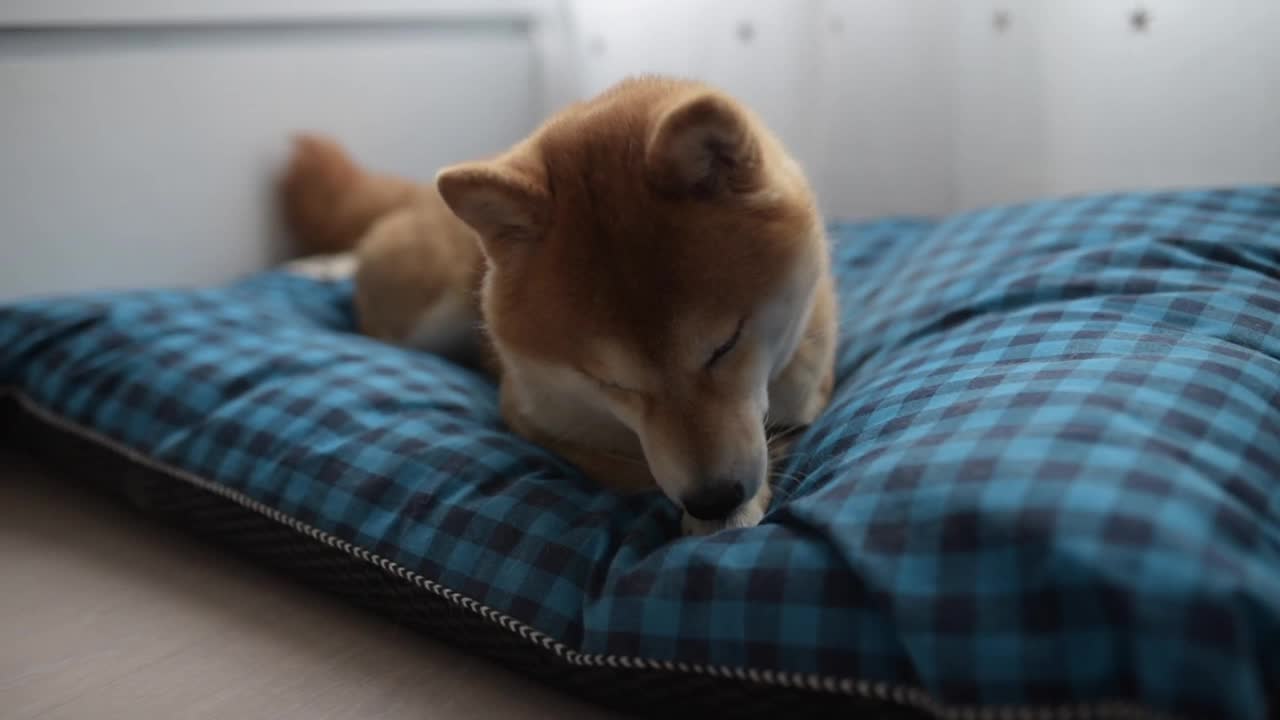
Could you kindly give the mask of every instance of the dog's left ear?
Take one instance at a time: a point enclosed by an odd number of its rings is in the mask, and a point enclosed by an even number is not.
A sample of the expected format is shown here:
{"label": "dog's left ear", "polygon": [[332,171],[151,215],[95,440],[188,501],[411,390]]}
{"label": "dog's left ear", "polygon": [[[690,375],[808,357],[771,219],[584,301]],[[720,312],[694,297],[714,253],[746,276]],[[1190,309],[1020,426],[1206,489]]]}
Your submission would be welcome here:
{"label": "dog's left ear", "polygon": [[452,211],[479,234],[487,247],[538,238],[545,229],[550,203],[549,195],[538,179],[507,162],[495,161],[460,164],[441,170],[436,178],[437,189]]}
{"label": "dog's left ear", "polygon": [[761,148],[750,119],[732,100],[712,91],[705,91],[680,100],[661,114],[649,136],[646,152],[646,165],[655,183],[665,191],[707,199],[749,193],[760,189],[764,181]]}

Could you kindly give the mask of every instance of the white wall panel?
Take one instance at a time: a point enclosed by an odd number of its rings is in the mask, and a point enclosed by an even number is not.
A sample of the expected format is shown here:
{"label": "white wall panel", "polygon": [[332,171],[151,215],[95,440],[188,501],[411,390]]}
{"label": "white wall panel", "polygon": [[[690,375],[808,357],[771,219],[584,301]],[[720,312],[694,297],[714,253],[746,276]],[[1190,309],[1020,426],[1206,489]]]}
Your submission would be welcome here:
{"label": "white wall panel", "polygon": [[[948,67],[952,89],[951,140],[955,162],[952,181],[956,207],[963,208],[1050,195],[1127,189],[1245,183],[1280,183],[1280,41],[1280,3],[1273,0],[1154,0],[1142,3],[1148,22],[1144,29],[1133,26],[1132,15],[1139,5],[1103,0],[1007,0],[950,4],[953,58]],[[996,11],[1007,11],[1010,23],[1003,33],[994,30],[991,19]]]}
{"label": "white wall panel", "polygon": [[1043,22],[1040,0],[1016,0],[999,3],[994,10],[988,3],[951,4],[951,15],[947,18],[950,97],[948,140],[953,161],[949,183],[952,188],[952,207],[961,208],[1015,201],[1044,193],[1047,187],[1046,128],[1042,98],[1044,82],[1040,59]]}
{"label": "white wall panel", "polygon": [[371,164],[427,179],[443,164],[494,152],[527,132],[540,111],[529,32],[515,24],[501,22],[442,28],[428,22],[315,26],[0,32],[0,163],[0,297],[95,288],[218,282],[265,266],[281,255],[271,184],[294,129],[312,128],[335,134]]}
{"label": "white wall panel", "polygon": [[825,51],[820,107],[825,126],[820,135],[824,165],[818,181],[824,207],[829,214],[845,218],[900,214],[938,213],[951,205],[950,169],[952,162],[948,117],[949,99],[946,49],[941,42],[944,21],[935,0],[831,0],[828,4],[825,31],[819,38]]}
{"label": "white wall panel", "polygon": [[664,0],[575,0],[572,4],[585,95],[593,94],[631,73],[660,72],[698,78],[720,86],[751,105],[779,135],[806,168],[828,213],[849,217],[894,212],[936,212],[949,202],[949,147],[946,142],[946,82],[940,71],[942,49],[918,40],[937,32],[939,21],[933,0],[701,0],[697,2],[668,2]]}
{"label": "white wall panel", "polygon": [[1156,0],[1145,4],[1151,21],[1147,31],[1137,31],[1126,22],[1129,9],[1107,0],[1075,0],[1069,3],[1046,2],[1043,9],[1042,92],[1048,191],[1054,193],[1134,187],[1280,181],[1280,4],[1274,0]]}
{"label": "white wall panel", "polygon": [[399,19],[463,19],[467,20],[527,18],[545,13],[557,0],[5,0],[0,6],[0,26],[35,26],[172,25],[176,23],[205,24],[217,22],[256,22],[285,20],[352,19],[390,18]]}
{"label": "white wall panel", "polygon": [[12,0],[0,4],[0,218],[0,295],[145,284],[215,282],[261,267],[280,256],[269,187],[292,129],[312,126],[338,135],[372,164],[426,178],[443,163],[490,153],[524,135],[538,120],[567,101],[593,94],[629,73],[660,72],[703,78],[747,100],[779,133],[808,170],[829,216],[857,217],[950,210],[1085,190],[1280,181],[1280,7],[1276,0],[1148,0],[1150,27],[1138,32],[1128,22],[1135,5],[1102,0],[703,0],[676,3],[668,0],[189,0]]}

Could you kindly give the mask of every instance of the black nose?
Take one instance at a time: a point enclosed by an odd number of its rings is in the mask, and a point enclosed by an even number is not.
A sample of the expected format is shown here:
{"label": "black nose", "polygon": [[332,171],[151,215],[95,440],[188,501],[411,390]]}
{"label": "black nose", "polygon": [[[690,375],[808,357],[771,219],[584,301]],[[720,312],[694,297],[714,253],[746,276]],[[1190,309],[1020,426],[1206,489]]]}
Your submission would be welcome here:
{"label": "black nose", "polygon": [[725,518],[742,504],[745,495],[743,485],[737,482],[721,482],[717,481],[697,490],[683,499],[684,510],[691,516],[700,520],[715,520]]}

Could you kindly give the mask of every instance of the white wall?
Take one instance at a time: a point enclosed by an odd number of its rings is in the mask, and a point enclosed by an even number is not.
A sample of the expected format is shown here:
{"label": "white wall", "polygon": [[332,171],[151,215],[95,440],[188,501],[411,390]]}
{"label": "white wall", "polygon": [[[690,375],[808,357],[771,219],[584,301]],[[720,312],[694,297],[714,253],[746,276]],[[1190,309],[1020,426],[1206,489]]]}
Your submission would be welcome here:
{"label": "white wall", "polygon": [[175,23],[204,24],[215,22],[260,22],[286,19],[312,21],[319,19],[338,20],[409,20],[427,17],[436,20],[454,19],[481,20],[521,18],[545,12],[555,0],[5,0],[0,7],[0,27],[94,26],[130,24],[144,26],[171,25]]}
{"label": "white wall", "polygon": [[[281,255],[269,186],[291,130],[307,126],[337,134],[371,164],[425,178],[444,162],[491,153],[526,133],[539,119],[568,100],[592,94],[630,73],[661,72],[704,78],[736,94],[756,108],[806,166],[829,216],[850,217],[947,211],[1048,195],[1119,188],[1280,181],[1280,0],[1146,0],[1152,26],[1138,33],[1127,23],[1133,5],[1106,0],[478,0],[12,0],[0,3],[0,248],[0,295],[156,284],[217,282],[265,266]],[[1007,11],[1008,28],[993,28],[992,14]]]}
{"label": "white wall", "polygon": [[[764,116],[809,170],[828,214],[850,218],[902,213],[934,213],[1056,194],[1144,187],[1280,181],[1280,3],[1276,0],[1151,0],[1144,3],[1152,23],[1141,33],[1129,24],[1135,4],[1103,0],[759,0],[680,2],[661,0],[570,0],[577,27],[577,56],[585,76],[584,94],[597,91],[626,74],[643,71],[670,72],[703,78],[741,96]],[[1010,20],[1002,31],[992,22],[997,10]],[[744,24],[754,29],[748,41],[739,34]]]}
{"label": "white wall", "polygon": [[945,126],[938,117],[946,108],[945,86],[934,45],[917,42],[939,24],[935,0],[702,0],[693,3],[658,0],[571,0],[584,95],[594,94],[627,75],[646,72],[669,73],[701,79],[720,86],[745,101],[778,133],[809,173],[827,213],[842,216],[935,211],[949,203],[948,176],[937,169],[949,163]]}
{"label": "white wall", "polygon": [[1004,0],[1011,22],[1003,34],[992,27],[992,8],[984,3],[953,3],[948,24],[953,33],[952,129],[954,206],[961,208],[1040,196],[1117,189],[1241,183],[1280,183],[1280,3],[1273,0],[1152,0],[1144,3],[1151,24],[1140,32],[1129,23],[1133,5],[1106,0]]}
{"label": "white wall", "polygon": [[1076,0],[1070,3],[1046,3],[1042,16],[1045,140],[1050,192],[1073,192],[1105,187],[1280,181],[1280,3],[1275,0],[1158,0],[1147,3],[1152,18],[1149,32],[1135,33],[1107,0]]}
{"label": "white wall", "polygon": [[745,100],[790,145],[807,165],[819,158],[812,131],[817,116],[796,110],[815,98],[819,54],[811,39],[815,35],[819,4],[810,0],[702,0],[698,2],[669,2],[665,0],[571,0],[579,61],[582,65],[582,96],[593,95],[629,75],[644,73],[670,74],[707,80]]}
{"label": "white wall", "polygon": [[961,208],[1015,201],[1045,193],[1048,186],[1046,123],[1042,99],[1043,74],[1040,62],[1042,0],[1012,0],[999,4],[1009,25],[1001,32],[994,27],[992,8],[986,3],[953,4],[944,22],[947,32],[938,39],[949,68],[949,113],[942,116],[948,127],[948,143],[952,160],[947,181],[952,190],[950,207]]}
{"label": "white wall", "polygon": [[818,136],[824,164],[817,183],[826,213],[841,217],[937,213],[951,206],[952,189],[949,176],[952,148],[948,114],[948,81],[946,48],[937,40],[945,31],[937,0],[830,0],[825,4],[825,31],[817,37],[824,54],[824,68],[817,103],[825,124]]}
{"label": "white wall", "polygon": [[[518,13],[485,15],[463,22],[419,2],[418,12],[384,16],[347,2],[351,15],[323,20],[296,9],[264,24],[230,15],[211,18],[177,17],[140,25],[126,16],[72,17],[70,27],[51,27],[62,18],[5,16],[24,8],[8,4],[0,14],[0,241],[0,297],[88,289],[220,282],[266,266],[282,257],[271,186],[293,130],[311,128],[335,134],[370,164],[426,179],[443,164],[494,152],[521,137],[543,112],[538,75],[541,71],[527,17]],[[46,10],[68,13],[94,4],[51,1]],[[140,4],[118,1],[103,6],[120,11]],[[203,3],[220,11],[230,6]]]}

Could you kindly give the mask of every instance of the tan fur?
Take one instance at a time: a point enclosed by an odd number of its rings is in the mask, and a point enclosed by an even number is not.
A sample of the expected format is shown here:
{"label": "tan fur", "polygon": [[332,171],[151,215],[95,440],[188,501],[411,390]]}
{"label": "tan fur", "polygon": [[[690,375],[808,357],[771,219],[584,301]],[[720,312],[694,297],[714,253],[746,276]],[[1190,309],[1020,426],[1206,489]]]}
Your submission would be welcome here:
{"label": "tan fur", "polygon": [[369,173],[357,167],[338,144],[331,139],[311,134],[295,136],[291,160],[282,178],[279,193],[283,214],[298,249],[307,254],[324,254],[351,251],[373,223],[390,212],[413,204],[421,190],[420,185],[399,178]]}
{"label": "tan fur", "polygon": [[[474,233],[454,216],[429,185],[419,195],[415,204],[389,213],[374,223],[356,250],[355,300],[361,331],[386,342],[408,344],[467,362],[478,361],[481,343],[478,295],[484,268],[482,252]],[[440,344],[430,337],[419,337],[421,325],[433,310],[466,309],[450,314],[456,321],[470,325],[470,337],[458,338],[443,337]]]}
{"label": "tan fur", "polygon": [[[764,412],[776,426],[807,425],[821,412],[830,397],[836,337],[836,306],[822,222],[802,172],[760,120],[727,96],[699,84],[659,78],[628,80],[589,102],[569,106],[520,143],[497,158],[443,169],[434,186],[416,186],[359,171],[332,143],[314,138],[299,144],[282,188],[298,240],[321,252],[358,245],[357,298],[363,331],[390,342],[406,343],[421,318],[476,292],[500,379],[503,415],[512,430],[550,448],[605,485],[634,490],[659,485],[677,504],[730,477],[752,488],[748,502],[720,521],[685,520],[690,533],[758,522],[769,500]],[[708,364],[741,325],[738,344]]]}

